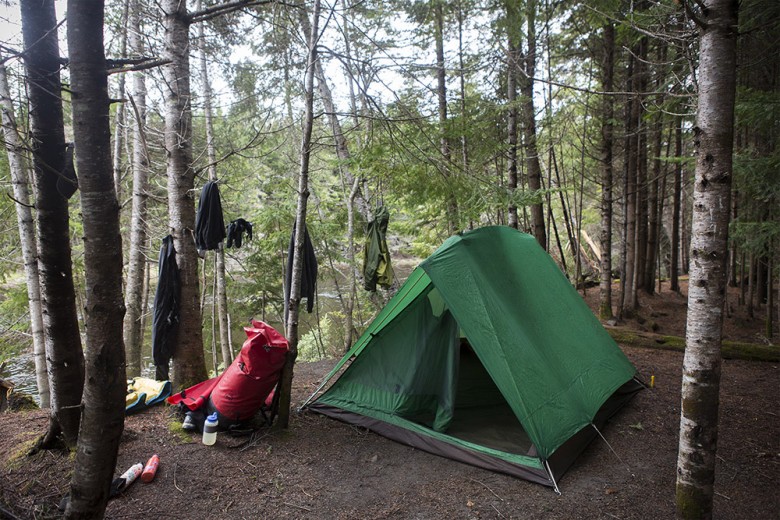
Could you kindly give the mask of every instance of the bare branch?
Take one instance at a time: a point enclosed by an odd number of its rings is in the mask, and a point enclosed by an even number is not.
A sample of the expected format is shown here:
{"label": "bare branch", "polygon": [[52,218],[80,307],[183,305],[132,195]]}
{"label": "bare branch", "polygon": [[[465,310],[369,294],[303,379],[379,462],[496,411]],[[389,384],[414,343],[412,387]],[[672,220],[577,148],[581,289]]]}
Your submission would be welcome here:
{"label": "bare branch", "polygon": [[109,75],[113,74],[138,71],[147,70],[171,63],[169,59],[158,59],[144,58],[137,60],[108,60],[108,65],[121,64],[124,62],[131,64],[135,62],[137,65],[127,67],[109,68],[107,72]]}
{"label": "bare branch", "polygon": [[196,12],[189,13],[189,21],[191,24],[208,20],[224,14],[227,14],[244,8],[275,3],[280,3],[273,0],[234,0],[236,1],[215,5]]}

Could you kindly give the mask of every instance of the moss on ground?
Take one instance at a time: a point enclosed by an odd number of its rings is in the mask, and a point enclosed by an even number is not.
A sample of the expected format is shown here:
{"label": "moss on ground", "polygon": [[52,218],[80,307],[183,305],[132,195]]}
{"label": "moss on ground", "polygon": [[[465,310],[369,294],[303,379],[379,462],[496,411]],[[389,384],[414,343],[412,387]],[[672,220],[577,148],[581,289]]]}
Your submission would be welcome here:
{"label": "moss on ground", "polygon": [[[617,327],[605,329],[617,343],[629,346],[684,352],[685,348],[685,339],[681,337],[660,335],[644,332],[638,332]],[[754,361],[780,362],[780,347],[776,346],[730,341],[723,341],[722,350],[723,359],[734,359]]]}

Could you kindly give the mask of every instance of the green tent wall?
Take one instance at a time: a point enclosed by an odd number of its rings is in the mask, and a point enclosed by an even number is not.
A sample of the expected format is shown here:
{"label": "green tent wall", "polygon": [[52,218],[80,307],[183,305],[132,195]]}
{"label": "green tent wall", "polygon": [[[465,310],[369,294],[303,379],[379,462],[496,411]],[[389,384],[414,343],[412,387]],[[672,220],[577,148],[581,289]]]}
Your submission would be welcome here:
{"label": "green tent wall", "polygon": [[453,236],[415,269],[404,284],[322,384],[350,363],[328,390],[306,404],[311,410],[369,428],[380,434],[433,453],[552,486],[597,433],[596,429],[641,389],[634,368],[546,252],[540,248],[533,237],[506,227],[486,227]]}

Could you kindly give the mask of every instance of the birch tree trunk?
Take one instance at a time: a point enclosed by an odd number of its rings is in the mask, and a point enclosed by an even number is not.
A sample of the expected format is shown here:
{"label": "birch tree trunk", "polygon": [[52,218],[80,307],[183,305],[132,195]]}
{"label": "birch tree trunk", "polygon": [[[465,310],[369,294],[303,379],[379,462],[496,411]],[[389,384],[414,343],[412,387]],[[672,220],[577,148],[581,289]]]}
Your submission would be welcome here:
{"label": "birch tree trunk", "polygon": [[613,318],[612,303],[612,252],[613,174],[614,99],[609,93],[614,89],[614,67],[615,33],[614,25],[609,22],[604,25],[603,38],[602,89],[608,94],[602,97],[601,159],[602,175],[600,248],[601,246],[601,269],[599,315],[602,320]]}
{"label": "birch tree trunk", "polygon": [[0,62],[0,110],[2,110],[2,124],[5,146],[7,151],[15,204],[21,249],[27,286],[28,303],[36,380],[41,409],[50,408],[50,395],[46,362],[45,345],[39,274],[37,260],[38,256],[33,216],[30,204],[28,165],[23,153],[24,147],[17,127],[13,104],[10,95],[5,65]]}
{"label": "birch tree trunk", "polygon": [[295,361],[297,357],[298,333],[298,321],[301,296],[302,269],[303,263],[302,258],[306,221],[307,201],[309,194],[308,180],[309,174],[309,163],[312,145],[314,82],[315,69],[317,58],[317,44],[319,37],[319,24],[320,0],[315,0],[308,43],[308,55],[304,86],[305,106],[301,146],[297,209],[296,214],[291,281],[289,300],[289,311],[286,324],[287,336],[290,349],[282,371],[279,389],[280,393],[278,423],[278,427],[286,429],[289,424],[292,382]]}
{"label": "birch tree trunk", "polygon": [[165,146],[167,154],[167,174],[169,229],[174,240],[180,277],[180,313],[179,332],[173,357],[173,386],[178,389],[185,388],[203,380],[207,377],[203,347],[201,314],[199,302],[198,257],[193,234],[195,226],[195,204],[193,196],[195,171],[192,166],[192,127],[189,53],[190,49],[189,22],[185,0],[163,0],[161,4],[164,14],[165,42],[163,58],[170,61],[163,67],[165,99]]}
{"label": "birch tree trunk", "polygon": [[108,86],[103,40],[104,5],[102,1],[86,0],[69,0],[67,31],[76,158],[80,179],[81,200],[84,234],[84,254],[86,293],[85,317],[86,339],[86,374],[82,404],[83,411],[66,518],[103,518],[124,425],[124,406],[126,391],[125,360],[121,324],[124,316],[124,303],[122,293],[122,244],[119,226],[119,207],[113,182]]}
{"label": "birch tree trunk", "polygon": [[736,78],[736,51],[738,4],[730,0],[704,0],[701,15],[704,20],[700,41],[699,96],[695,131],[696,161],[686,344],[683,368],[680,433],[676,489],[678,517],[688,519],[712,518],[717,440],[723,313],[726,285],[728,250],[728,231],[732,174],[733,131]]}
{"label": "birch tree trunk", "polygon": [[66,167],[66,149],[61,98],[60,61],[54,0],[21,0],[22,28],[25,48],[24,59],[27,79],[32,131],[31,136],[37,217],[38,249],[38,265],[40,279],[46,356],[48,361],[51,413],[48,433],[42,442],[41,447],[49,447],[59,432],[67,445],[75,448],[81,414],[80,405],[84,380],[84,363],[75,302],[76,301],[72,273],[68,202],[58,189],[58,183]]}
{"label": "birch tree trunk", "polygon": [[[142,318],[144,311],[144,278],[146,270],[145,248],[147,243],[147,211],[149,164],[148,152],[145,139],[146,107],[146,89],[145,74],[142,70],[133,73],[131,106],[132,110],[132,166],[133,178],[130,241],[126,287],[126,312],[124,324],[124,337],[126,352],[128,377],[141,375],[142,361],[141,351],[143,335]],[[131,52],[136,56],[144,56],[144,44],[141,31],[141,0],[130,0],[129,40]]]}

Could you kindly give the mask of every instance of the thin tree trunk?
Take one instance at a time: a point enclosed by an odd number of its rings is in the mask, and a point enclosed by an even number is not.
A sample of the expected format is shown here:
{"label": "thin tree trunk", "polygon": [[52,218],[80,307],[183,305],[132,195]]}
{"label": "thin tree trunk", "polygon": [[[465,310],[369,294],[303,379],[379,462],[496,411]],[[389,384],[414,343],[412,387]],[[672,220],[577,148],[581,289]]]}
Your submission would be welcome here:
{"label": "thin tree trunk", "polygon": [[[613,318],[612,301],[612,247],[613,183],[613,164],[614,106],[613,95],[602,96],[601,161],[602,172],[601,223],[600,245],[601,249],[601,265],[599,317],[603,320]],[[610,22],[603,27],[603,46],[604,50],[602,66],[602,87],[605,92],[611,92],[614,87],[614,62],[615,34],[614,25]]]}
{"label": "thin tree trunk", "polygon": [[736,49],[738,4],[730,0],[703,0],[705,22],[700,41],[699,96],[697,115],[697,154],[693,211],[692,239],[685,354],[683,368],[680,435],[677,469],[676,496],[678,516],[687,519],[712,518],[717,440],[723,313],[725,297],[728,251],[728,232],[732,171],[733,131],[736,76]]}
{"label": "thin tree trunk", "polygon": [[439,130],[441,134],[440,139],[440,151],[443,161],[442,171],[446,181],[445,186],[446,193],[445,197],[448,231],[450,235],[458,230],[458,204],[454,189],[451,182],[452,177],[450,143],[447,135],[448,127],[446,73],[444,54],[444,25],[443,0],[435,0],[433,5],[434,21],[434,34],[436,58],[436,70]]}
{"label": "thin tree trunk", "polygon": [[539,200],[532,203],[530,208],[532,233],[541,247],[546,249],[547,240],[544,219],[544,214],[541,190],[541,169],[537,145],[534,94],[534,79],[536,71],[536,30],[535,26],[536,12],[536,0],[527,0],[526,5],[527,39],[527,53],[523,61],[525,79],[521,82],[523,130],[526,172],[528,185],[530,191],[537,194]]}
{"label": "thin tree trunk", "polygon": [[520,55],[520,44],[518,34],[520,18],[514,11],[516,6],[510,2],[507,6],[507,97],[508,112],[507,117],[507,137],[508,141],[507,158],[507,187],[510,197],[508,208],[507,225],[518,230],[518,210],[515,197],[518,186],[518,117],[517,94],[517,78]]}
{"label": "thin tree trunk", "polygon": [[[223,243],[215,252],[216,258],[215,274],[216,280],[216,291],[215,296],[217,304],[217,310],[219,325],[219,334],[222,360],[225,368],[229,367],[233,360],[232,346],[229,340],[229,326],[226,279],[225,254]],[[200,23],[198,29],[200,52],[200,71],[203,93],[206,139],[206,144],[209,178],[212,182],[217,180],[216,165],[217,161],[214,142],[212,103],[212,94],[205,49],[205,39],[203,23]],[[197,9],[200,10],[202,1],[198,0]]]}
{"label": "thin tree trunk", "polygon": [[287,429],[289,422],[292,384],[295,361],[297,357],[298,335],[298,321],[301,296],[301,286],[303,261],[302,256],[306,224],[307,201],[309,194],[308,180],[309,176],[309,164],[312,144],[314,83],[315,68],[317,60],[317,43],[319,39],[319,24],[320,0],[315,0],[308,43],[308,55],[304,86],[305,106],[301,150],[295,232],[289,301],[289,311],[286,324],[287,336],[290,349],[281,375],[278,423],[278,428]]}
{"label": "thin tree trunk", "polygon": [[632,305],[633,309],[639,309],[638,293],[640,288],[644,285],[647,250],[648,230],[648,132],[646,119],[645,98],[644,94],[648,89],[648,37],[642,37],[639,43],[639,56],[636,64],[638,80],[637,87],[637,100],[635,106],[639,110],[637,120],[637,161],[636,176],[637,180],[635,250],[635,259],[632,295],[633,296]]}
{"label": "thin tree trunk", "polygon": [[5,146],[7,151],[14,199],[27,288],[28,303],[36,380],[41,409],[48,409],[50,405],[50,397],[46,361],[40,286],[37,258],[38,254],[37,249],[33,216],[30,204],[30,195],[28,165],[23,153],[24,148],[17,127],[13,104],[10,95],[5,65],[0,62],[0,110],[2,110],[2,124]]}
{"label": "thin tree trunk", "polygon": [[[622,291],[621,302],[621,317],[630,317],[634,314],[635,306],[635,286],[634,282],[635,272],[636,244],[637,171],[638,157],[638,144],[637,139],[639,111],[639,102],[634,94],[630,94],[630,99],[627,104],[626,147],[626,162],[624,187],[625,209],[625,234],[624,238],[625,248],[625,268],[621,282]],[[637,75],[635,61],[633,54],[629,57],[628,74],[628,85],[627,92],[634,93],[637,83]]]}
{"label": "thin tree trunk", "polygon": [[192,126],[189,53],[190,49],[189,30],[189,19],[187,15],[186,0],[162,0],[162,9],[164,13],[165,42],[163,56],[169,63],[163,66],[165,101],[165,146],[167,154],[167,180],[169,228],[174,240],[180,277],[180,313],[179,332],[173,356],[173,386],[177,389],[185,388],[205,379],[207,375],[203,347],[202,324],[199,302],[198,258],[193,233],[195,226],[194,179],[195,173],[192,163]]}
{"label": "thin tree trunk", "polygon": [[[132,112],[132,167],[133,176],[131,221],[130,226],[130,244],[128,258],[128,271],[126,285],[126,312],[124,324],[124,335],[128,377],[140,376],[142,367],[142,341],[143,337],[142,316],[144,312],[144,279],[147,269],[145,251],[147,243],[147,212],[149,161],[147,145],[145,137],[146,109],[146,89],[145,72],[136,70],[133,74],[131,104]],[[136,56],[144,56],[144,45],[141,29],[141,0],[131,0],[130,5],[129,36],[131,53]]]}
{"label": "thin tree trunk", "polygon": [[112,173],[108,85],[103,40],[104,9],[102,1],[84,0],[68,0],[68,39],[74,138],[81,194],[81,209],[84,231],[84,257],[86,292],[85,322],[86,336],[86,375],[82,403],[83,411],[66,518],[103,518],[124,425],[124,407],[126,388],[124,348],[121,328],[115,325],[122,322],[124,311],[122,291],[122,245],[119,223],[119,210]]}
{"label": "thin tree trunk", "polygon": [[49,432],[44,440],[43,447],[53,440],[57,432],[61,432],[67,446],[76,447],[81,412],[80,405],[84,381],[84,362],[76,309],[71,258],[68,201],[58,189],[58,184],[66,169],[66,150],[61,97],[60,64],[55,8],[53,0],[22,0],[21,5],[22,25],[25,49],[24,57],[28,88],[32,129],[31,137],[36,199],[38,244],[38,261],[43,309],[44,332],[51,398],[51,410]]}
{"label": "thin tree trunk", "polygon": [[[320,95],[320,99],[325,109],[333,134],[337,156],[340,162],[340,169],[349,185],[353,184],[355,179],[350,168],[351,156],[346,138],[337,115],[337,111],[330,88],[329,88],[321,60],[316,60],[314,73],[317,80],[317,88]],[[367,222],[371,220],[372,216],[371,208],[366,196],[361,188],[363,181],[359,180],[360,187],[356,196],[356,201],[359,212]],[[303,7],[298,10],[300,26],[307,41],[311,40],[311,24]]]}
{"label": "thin tree trunk", "polygon": [[[121,201],[122,193],[122,160],[125,137],[126,137],[126,103],[124,102],[126,86],[126,79],[124,74],[120,74],[118,80],[118,98],[121,100],[117,107],[114,124],[114,136],[112,166],[116,196],[118,201]],[[123,14],[121,19],[124,23],[122,30],[120,34],[119,56],[126,56],[129,31],[128,24],[131,23],[130,5],[134,0],[123,0]]]}
{"label": "thin tree trunk", "polygon": [[355,178],[349,195],[347,208],[348,212],[348,256],[350,268],[350,291],[347,299],[345,311],[345,338],[343,348],[344,352],[348,351],[352,345],[354,325],[354,309],[357,292],[357,265],[355,251],[354,234],[354,206],[356,197],[359,190],[359,180]]}
{"label": "thin tree trunk", "polygon": [[647,247],[645,261],[643,289],[649,294],[653,294],[655,290],[655,269],[659,239],[658,230],[658,222],[660,218],[659,207],[659,195],[661,172],[661,154],[663,133],[661,118],[659,114],[653,128],[653,167],[651,172],[652,176],[649,183],[647,239]]}
{"label": "thin tree trunk", "polygon": [[465,72],[463,38],[463,9],[462,0],[458,0],[457,9],[458,31],[459,83],[460,81],[460,97],[461,119],[461,150],[462,164],[464,173],[469,173],[469,159],[467,133],[468,122],[466,100],[466,91]]}
{"label": "thin tree trunk", "polygon": [[682,168],[682,119],[678,116],[675,120],[675,156],[676,160],[674,170],[673,205],[670,268],[670,289],[675,292],[680,293],[679,276],[680,251],[681,245],[680,240],[681,214]]}

